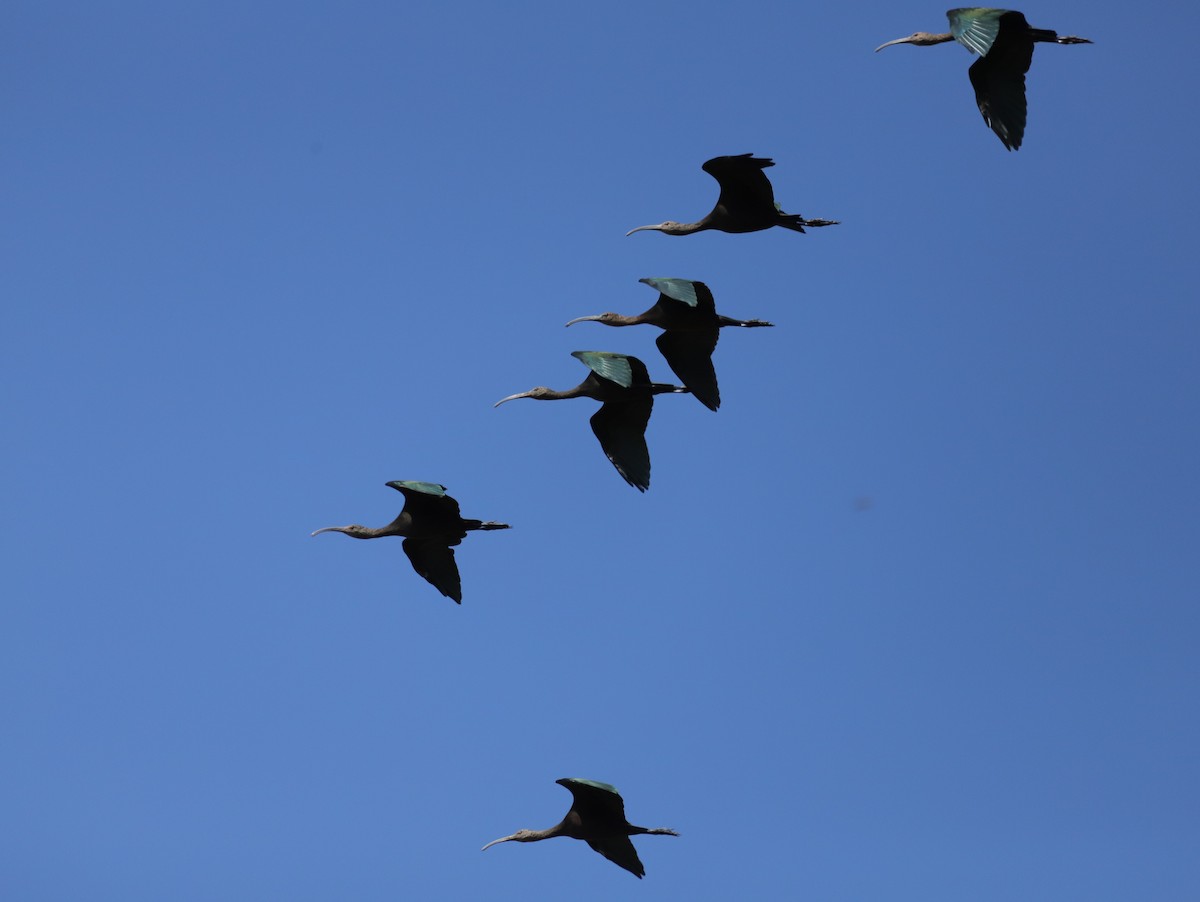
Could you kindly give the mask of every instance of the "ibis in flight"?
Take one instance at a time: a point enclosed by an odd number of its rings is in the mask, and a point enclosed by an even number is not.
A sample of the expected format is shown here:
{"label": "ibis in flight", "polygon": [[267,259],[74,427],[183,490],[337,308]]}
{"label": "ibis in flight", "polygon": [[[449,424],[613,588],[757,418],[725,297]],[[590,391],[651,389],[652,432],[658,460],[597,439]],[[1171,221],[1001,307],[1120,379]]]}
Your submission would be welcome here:
{"label": "ibis in flight", "polygon": [[1034,46],[1038,42],[1065,44],[1093,43],[1088,39],[1074,36],[1061,36],[1052,30],[1031,28],[1021,12],[992,8],[957,8],[947,11],[951,32],[936,34],[920,32],[888,42],[876,48],[876,52],[890,46],[903,43],[925,46],[957,41],[980,58],[969,67],[969,75],[983,119],[1008,150],[1020,149],[1028,117],[1024,77],[1030,68]]}
{"label": "ibis in flight", "polygon": [[664,828],[648,828],[631,825],[625,816],[623,799],[614,787],[608,784],[578,778],[564,778],[555,781],[572,792],[573,801],[570,809],[560,823],[546,830],[532,830],[524,829],[486,844],[482,850],[506,841],[531,842],[562,836],[586,841],[593,850],[641,879],[646,872],[629,837],[633,835],[662,835],[679,836],[675,830]]}
{"label": "ibis in flight", "polygon": [[645,433],[652,410],[654,394],[689,392],[685,387],[651,382],[645,364],[635,357],[611,352],[593,351],[576,351],[571,353],[591,370],[584,381],[572,389],[558,391],[542,386],[501,399],[494,406],[516,399],[554,400],[587,397],[601,402],[602,406],[590,419],[591,427],[607,457],[627,483],[644,492],[650,485],[650,463]]}
{"label": "ibis in flight", "polygon": [[724,327],[770,327],[772,323],[759,320],[738,320],[716,313],[713,295],[704,282],[675,278],[644,278],[639,281],[659,291],[659,298],[651,308],[633,317],[610,312],[573,319],[565,325],[594,320],[609,326],[627,326],[648,323],[665,330],[656,340],[656,345],[674,373],[700,402],[713,411],[719,408],[720,399],[715,371],[711,358],[718,341],[719,330]]}
{"label": "ibis in flight", "polygon": [[705,162],[702,168],[719,182],[720,192],[715,206],[704,218],[692,223],[669,221],[654,225],[641,226],[626,232],[627,236],[642,230],[657,230],[669,235],[686,235],[707,230],[715,230],[731,233],[753,232],[777,226],[804,233],[805,226],[818,227],[839,224],[834,221],[819,219],[807,220],[797,214],[784,214],[775,200],[773,189],[763,170],[774,165],[771,159],[746,154],[716,157]]}
{"label": "ibis in flight", "polygon": [[401,513],[389,524],[376,528],[357,525],[324,527],[313,532],[313,536],[325,532],[340,532],[357,539],[368,539],[386,536],[404,536],[402,547],[416,572],[444,595],[461,604],[462,599],[460,575],[455,561],[453,547],[459,545],[467,531],[509,529],[509,524],[461,518],[458,502],[447,494],[444,486],[422,481],[392,481],[385,484],[402,493],[405,499]]}

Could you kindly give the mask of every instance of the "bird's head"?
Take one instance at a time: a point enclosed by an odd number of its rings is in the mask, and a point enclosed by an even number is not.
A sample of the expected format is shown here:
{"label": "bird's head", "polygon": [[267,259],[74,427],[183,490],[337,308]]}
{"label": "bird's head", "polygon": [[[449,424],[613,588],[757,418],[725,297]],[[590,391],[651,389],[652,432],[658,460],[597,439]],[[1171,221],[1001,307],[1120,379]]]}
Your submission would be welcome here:
{"label": "bird's head", "polygon": [[368,538],[368,527],[356,524],[345,526],[332,526],[319,529],[311,533],[312,536],[322,533],[329,532],[339,532],[355,538]]}
{"label": "bird's head", "polygon": [[906,43],[922,46],[937,44],[945,42],[949,36],[947,35],[939,35],[923,32],[916,32],[911,35],[893,40],[885,43],[874,49],[877,52],[889,46]]}
{"label": "bird's head", "polygon": [[538,386],[528,391],[508,396],[495,403],[493,407],[497,407],[508,401],[522,398],[545,399],[554,392],[553,390],[544,386]]}

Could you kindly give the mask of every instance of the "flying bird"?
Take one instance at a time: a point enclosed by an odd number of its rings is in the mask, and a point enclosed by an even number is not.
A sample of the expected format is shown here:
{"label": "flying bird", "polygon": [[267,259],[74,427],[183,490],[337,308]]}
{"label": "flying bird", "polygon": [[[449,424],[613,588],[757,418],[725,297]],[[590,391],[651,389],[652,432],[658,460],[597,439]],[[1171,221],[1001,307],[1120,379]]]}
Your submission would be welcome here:
{"label": "flying bird", "polygon": [[487,843],[482,850],[505,841],[532,842],[559,836],[565,836],[586,841],[593,850],[641,879],[646,872],[629,837],[633,835],[664,835],[679,836],[675,830],[664,828],[646,828],[629,824],[625,816],[623,799],[614,787],[608,784],[576,778],[564,778],[555,781],[571,791],[573,798],[572,806],[560,823],[546,830],[523,830]]}
{"label": "flying bird", "polygon": [[933,34],[920,32],[888,42],[876,48],[876,52],[892,45],[904,43],[927,46],[955,40],[980,58],[969,67],[969,75],[983,119],[1008,150],[1020,149],[1028,117],[1024,77],[1030,68],[1035,42],[1066,44],[1093,43],[1089,39],[1073,36],[1061,36],[1052,30],[1031,28],[1021,12],[992,8],[958,8],[947,11],[951,31],[947,33]]}
{"label": "flying bird", "polygon": [[659,291],[659,298],[653,306],[641,314],[629,316],[608,312],[599,315],[579,317],[568,322],[566,326],[585,321],[594,321],[616,327],[649,323],[664,330],[655,343],[672,370],[697,399],[711,410],[717,410],[720,404],[719,390],[712,357],[722,327],[768,327],[774,324],[760,320],[738,320],[716,313],[714,300],[710,289],[703,282],[674,278],[644,278],[639,281]]}
{"label": "flying bird", "polygon": [[607,457],[627,483],[644,492],[650,485],[650,463],[645,433],[652,410],[654,394],[688,392],[686,387],[651,382],[645,364],[637,358],[617,353],[596,351],[576,351],[571,353],[591,370],[586,379],[576,387],[561,392],[542,386],[500,399],[494,407],[515,399],[528,397],[538,400],[556,400],[580,397],[588,397],[601,402],[602,406],[590,419],[591,427]]}
{"label": "flying bird", "polygon": [[716,230],[732,233],[752,232],[778,226],[804,233],[804,226],[819,227],[838,224],[834,221],[819,219],[807,220],[797,214],[784,214],[774,199],[773,189],[763,170],[774,165],[771,159],[754,157],[747,154],[716,157],[705,162],[702,168],[719,182],[720,192],[716,205],[707,215],[697,222],[685,223],[666,221],[660,224],[640,226],[627,232],[627,236],[641,230],[658,230],[669,235],[686,235],[706,230]]}
{"label": "flying bird", "polygon": [[377,529],[356,524],[326,527],[312,532],[313,536],[325,532],[340,532],[357,539],[368,539],[386,536],[404,536],[402,546],[415,571],[443,594],[461,605],[462,599],[460,575],[454,557],[453,546],[458,546],[468,531],[508,529],[509,524],[461,518],[458,502],[446,493],[445,486],[422,481],[392,481],[385,484],[404,494],[405,502],[401,512],[391,523]]}

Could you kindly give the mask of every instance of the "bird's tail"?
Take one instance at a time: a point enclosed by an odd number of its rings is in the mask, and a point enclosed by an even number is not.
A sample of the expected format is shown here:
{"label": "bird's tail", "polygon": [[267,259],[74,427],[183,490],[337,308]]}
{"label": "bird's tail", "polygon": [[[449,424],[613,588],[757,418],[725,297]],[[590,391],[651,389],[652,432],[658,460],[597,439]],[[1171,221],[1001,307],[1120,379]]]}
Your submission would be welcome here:
{"label": "bird's tail", "polygon": [[508,529],[512,527],[508,524],[492,521],[464,520],[464,529],[469,530],[489,530]]}
{"label": "bird's tail", "polygon": [[797,214],[782,214],[780,220],[777,224],[783,227],[802,233],[805,231],[805,227],[822,227],[839,224],[839,222],[825,219],[806,219]]}
{"label": "bird's tail", "polygon": [[691,393],[691,389],[683,386],[677,386],[669,384],[655,383],[650,384],[651,393],[655,395],[665,393]]}
{"label": "bird's tail", "polygon": [[775,325],[772,323],[757,319],[747,320],[746,321],[738,320],[718,314],[718,320],[721,326],[756,327],[770,327]]}
{"label": "bird's tail", "polygon": [[1094,43],[1089,39],[1075,36],[1064,36],[1058,35],[1055,31],[1046,29],[1036,29],[1030,28],[1030,34],[1034,42],[1052,42],[1062,44]]}

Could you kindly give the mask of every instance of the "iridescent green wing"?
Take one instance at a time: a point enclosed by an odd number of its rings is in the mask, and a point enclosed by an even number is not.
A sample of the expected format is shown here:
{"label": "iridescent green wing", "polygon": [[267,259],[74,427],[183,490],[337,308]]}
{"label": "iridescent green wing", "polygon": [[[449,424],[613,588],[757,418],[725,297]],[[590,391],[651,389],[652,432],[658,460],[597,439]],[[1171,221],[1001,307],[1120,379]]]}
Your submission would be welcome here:
{"label": "iridescent green wing", "polygon": [[446,495],[446,487],[442,485],[428,482],[418,481],[396,481],[387,484],[405,493],[407,498],[408,492],[413,492],[431,495],[441,497]]}
{"label": "iridescent green wing", "polygon": [[984,56],[989,52],[1000,30],[1000,18],[1011,11],[994,8],[955,8],[947,12],[951,33],[955,40],[977,55]]}
{"label": "iridescent green wing", "polygon": [[[598,376],[613,382],[622,387],[628,388],[635,384],[635,363],[640,365],[640,361],[619,353],[596,351],[575,351],[571,354],[589,367]],[[643,365],[641,371],[646,372]]]}
{"label": "iridescent green wing", "polygon": [[695,309],[715,311],[715,305],[711,293],[704,283],[678,278],[644,278],[638,280],[659,291],[661,295]]}

